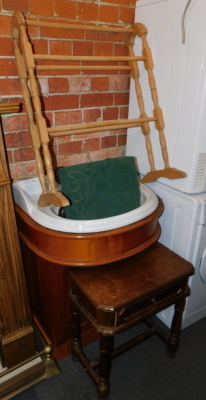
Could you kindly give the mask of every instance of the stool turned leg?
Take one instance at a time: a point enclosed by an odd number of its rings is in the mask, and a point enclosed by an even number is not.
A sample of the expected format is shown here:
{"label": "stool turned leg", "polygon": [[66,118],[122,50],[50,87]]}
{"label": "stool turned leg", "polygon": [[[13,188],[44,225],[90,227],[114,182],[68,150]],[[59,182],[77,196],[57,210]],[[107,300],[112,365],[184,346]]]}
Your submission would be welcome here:
{"label": "stool turned leg", "polygon": [[109,381],[111,368],[111,353],[113,349],[114,341],[114,337],[112,336],[107,336],[101,335],[100,340],[100,349],[99,370],[99,376],[97,389],[98,395],[98,400],[104,400],[108,399],[109,394],[110,390],[110,385]]}
{"label": "stool turned leg", "polygon": [[174,316],[172,322],[170,333],[170,337],[168,343],[168,348],[167,346],[168,352],[168,356],[170,357],[174,357],[176,352],[178,348],[179,342],[179,336],[182,323],[182,319],[183,313],[185,306],[186,299],[184,298],[175,303],[175,309]]}
{"label": "stool turned leg", "polygon": [[73,360],[75,361],[79,361],[77,354],[78,350],[79,350],[82,348],[81,341],[81,328],[80,317],[80,313],[78,309],[74,303],[73,302],[71,307],[72,311],[72,350]]}

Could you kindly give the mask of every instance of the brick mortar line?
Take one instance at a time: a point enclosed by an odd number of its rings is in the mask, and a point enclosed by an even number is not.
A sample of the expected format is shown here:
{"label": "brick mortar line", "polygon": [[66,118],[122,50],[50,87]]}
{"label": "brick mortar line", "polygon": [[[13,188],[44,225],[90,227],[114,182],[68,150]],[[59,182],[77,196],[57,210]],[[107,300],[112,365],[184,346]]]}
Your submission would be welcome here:
{"label": "brick mortar line", "polygon": [[[70,19],[65,17],[53,16],[47,16],[40,14],[36,14],[24,13],[25,17],[29,19],[41,19],[48,20],[48,22],[54,22],[51,20],[53,20],[64,23],[63,21],[67,21],[67,23],[71,23],[71,24],[75,23],[84,25],[89,24],[96,26],[101,25],[99,26],[112,27],[121,27],[125,28],[131,27],[132,24],[124,23],[113,23],[101,21],[97,21],[91,20],[92,21],[86,20],[78,20],[78,22],[77,23],[77,19]],[[116,5],[112,4],[102,3],[99,5],[118,7],[135,9],[136,7],[134,6],[124,5],[118,4]],[[14,13],[14,11],[9,11],[3,10],[0,12],[0,16],[5,16],[12,17]],[[41,28],[47,28],[45,27],[38,27]]]}

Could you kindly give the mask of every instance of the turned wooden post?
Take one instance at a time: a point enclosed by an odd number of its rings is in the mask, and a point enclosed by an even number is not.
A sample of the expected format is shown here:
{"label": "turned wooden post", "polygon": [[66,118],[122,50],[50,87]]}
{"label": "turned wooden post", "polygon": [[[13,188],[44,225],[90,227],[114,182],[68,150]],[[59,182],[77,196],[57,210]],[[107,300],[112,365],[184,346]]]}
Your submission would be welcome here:
{"label": "turned wooden post", "polygon": [[81,339],[81,329],[80,312],[78,308],[76,307],[74,303],[73,302],[71,306],[72,320],[72,353],[73,359],[74,361],[78,361],[77,352],[79,350],[82,348]]}
{"label": "turned wooden post", "polygon": [[[45,120],[42,114],[38,87],[34,71],[36,67],[30,42],[29,42],[26,30],[26,22],[22,13],[16,12],[13,17],[12,22],[12,39],[14,43],[16,62],[18,74],[22,84],[23,92],[29,124],[30,131],[35,154],[38,173],[42,189],[42,194],[38,202],[38,206],[46,206],[52,204],[56,206],[62,206],[69,205],[69,202],[62,193],[58,192],[56,188],[55,180],[51,157],[48,146],[49,141],[49,137]],[[47,190],[45,175],[44,176],[43,163],[40,154],[40,145],[43,149],[44,161],[46,167],[49,185],[50,186]],[[30,92],[31,92],[32,101],[36,115],[37,122],[35,125],[34,120],[30,97]],[[21,36],[22,48],[22,55],[18,43]],[[30,81],[30,91],[29,90],[27,81],[29,77]]]}
{"label": "turned wooden post", "polygon": [[178,348],[179,344],[179,337],[182,324],[183,313],[185,308],[186,300],[187,299],[183,298],[176,302],[175,305],[174,314],[171,327],[170,334],[170,335],[167,348],[168,348],[168,356],[170,357],[174,357]]}
{"label": "turned wooden post", "polygon": [[99,368],[99,377],[97,390],[98,394],[98,399],[101,400],[107,399],[109,395],[110,389],[110,383],[109,381],[111,369],[111,354],[113,349],[114,343],[114,338],[111,334],[111,336],[107,336],[101,335],[100,338],[99,347],[100,351]]}
{"label": "turned wooden post", "polygon": [[37,169],[39,177],[40,182],[42,187],[42,191],[45,195],[47,193],[46,182],[43,166],[42,157],[41,159],[40,150],[41,144],[36,124],[35,125],[31,102],[30,93],[28,86],[28,78],[25,65],[24,59],[21,53],[18,43],[19,39],[15,38],[13,39],[15,55],[17,72],[22,85],[24,99],[27,115],[29,122],[29,129],[33,147],[35,154]]}
{"label": "turned wooden post", "polygon": [[[145,109],[142,91],[141,86],[139,80],[139,75],[140,75],[138,66],[137,62],[133,61],[131,63],[130,61],[131,71],[131,75],[134,80],[137,99],[140,111],[140,118],[143,117],[147,117],[146,112],[145,114]],[[146,147],[148,156],[149,164],[150,162],[151,171],[155,171],[154,155],[153,154],[152,146],[149,134],[150,134],[150,129],[149,122],[144,122],[141,128],[142,132],[145,136]],[[134,52],[133,47],[136,35],[140,36],[139,28],[139,24],[135,25],[133,25],[139,29],[136,29],[137,33],[130,34],[127,41],[126,45],[127,45],[130,57],[134,56]]]}
{"label": "turned wooden post", "polygon": [[146,33],[143,33],[141,37],[142,37],[143,50],[142,53],[145,57],[146,59],[144,63],[145,65],[145,69],[147,70],[152,99],[153,100],[154,108],[153,113],[156,118],[156,120],[155,124],[156,128],[159,132],[159,136],[162,153],[163,159],[165,164],[165,168],[170,168],[168,154],[165,137],[164,133],[164,129],[165,125],[162,110],[159,106],[158,97],[156,86],[156,84],[153,72],[154,65],[153,63],[152,54],[147,41],[146,37]]}

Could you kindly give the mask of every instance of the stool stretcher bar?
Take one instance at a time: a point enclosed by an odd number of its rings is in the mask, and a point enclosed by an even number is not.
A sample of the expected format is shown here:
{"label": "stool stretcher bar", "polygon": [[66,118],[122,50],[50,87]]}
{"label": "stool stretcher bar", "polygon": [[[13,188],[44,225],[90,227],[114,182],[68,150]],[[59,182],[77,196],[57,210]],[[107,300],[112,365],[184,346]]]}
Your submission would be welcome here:
{"label": "stool stretcher bar", "polygon": [[[143,181],[147,182],[155,180],[162,176],[172,179],[176,179],[186,176],[185,173],[169,166],[168,154],[163,130],[164,126],[164,122],[161,108],[159,106],[157,92],[153,72],[153,64],[151,52],[146,39],[147,31],[146,27],[140,23],[135,24],[130,28],[89,25],[57,23],[46,21],[26,20],[20,11],[14,13],[11,24],[16,64],[18,75],[22,85],[25,105],[29,123],[29,128],[36,159],[37,170],[42,189],[42,194],[38,202],[39,207],[52,205],[59,207],[70,205],[69,201],[61,192],[57,191],[56,187],[51,154],[49,148],[50,137],[89,133],[100,131],[123,129],[130,127],[140,127],[144,136],[151,170],[146,176]],[[134,81],[137,97],[137,101],[139,108],[139,118],[131,120],[124,120],[103,122],[64,127],[54,127],[48,128],[42,112],[42,107],[40,99],[39,87],[37,79],[37,71],[50,71],[89,70],[93,71],[98,70],[118,70],[116,71],[129,70]],[[94,56],[66,55],[34,54],[32,48],[27,31],[27,26],[35,26],[47,28],[68,29],[72,29],[86,31],[97,31],[119,33],[127,34],[126,46],[128,49],[128,56]],[[148,73],[148,80],[151,92],[152,101],[154,105],[153,116],[149,117],[146,113],[144,103],[139,77],[138,62],[143,62],[144,66]],[[162,155],[165,165],[165,170],[156,171],[152,146],[149,134],[150,132],[149,122],[154,122],[159,134],[159,138],[162,151]],[[137,36],[142,40],[142,54],[137,57],[134,53],[133,46]],[[54,61],[79,62],[79,65],[45,65],[43,61]],[[128,65],[117,65],[122,62],[127,62]],[[46,183],[46,174],[49,183],[49,190]],[[94,65],[80,64],[82,63],[89,63]],[[99,61],[103,65],[96,65]],[[44,164],[46,168],[46,173],[44,171]]]}

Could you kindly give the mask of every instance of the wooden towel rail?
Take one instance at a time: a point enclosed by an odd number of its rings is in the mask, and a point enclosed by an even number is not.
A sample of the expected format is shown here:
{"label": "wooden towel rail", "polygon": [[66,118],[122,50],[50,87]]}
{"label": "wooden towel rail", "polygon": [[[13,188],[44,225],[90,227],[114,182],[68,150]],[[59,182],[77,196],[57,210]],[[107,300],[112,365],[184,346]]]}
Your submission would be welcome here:
{"label": "wooden towel rail", "polygon": [[[12,40],[14,44],[14,48],[17,70],[19,78],[22,84],[25,105],[29,123],[29,128],[35,153],[37,168],[40,181],[42,188],[42,193],[38,202],[38,206],[47,206],[51,204],[58,206],[64,206],[69,205],[69,201],[61,192],[57,191],[49,146],[50,137],[67,135],[71,135],[115,129],[134,127],[141,127],[142,132],[145,136],[147,151],[150,164],[151,170],[143,179],[144,182],[152,181],[162,176],[172,179],[182,178],[187,174],[174,168],[170,168],[169,164],[165,138],[163,130],[164,126],[162,111],[158,103],[158,98],[153,71],[153,64],[151,52],[146,39],[147,29],[143,24],[138,23],[129,28],[95,26],[75,24],[64,24],[51,22],[28,20],[25,19],[22,13],[18,11],[13,15],[12,22]],[[45,120],[42,114],[39,91],[36,75],[38,71],[45,71],[72,70],[130,70],[133,80],[134,78],[137,97],[140,113],[139,118],[130,120],[106,121],[87,124],[54,127],[48,128]],[[79,29],[83,31],[90,30],[108,32],[123,32],[128,34],[126,45],[128,49],[129,56],[81,56],[38,54],[33,54],[32,47],[27,32],[27,26],[35,26],[62,29]],[[143,62],[148,73],[148,77],[154,108],[152,117],[148,116],[145,111],[143,97],[139,79],[139,73],[138,62]],[[151,141],[149,136],[150,130],[149,123],[154,120],[159,136],[163,159],[165,164],[165,169],[160,171],[155,170],[154,158]],[[136,36],[142,38],[142,55],[138,56],[134,54],[133,47]],[[70,64],[60,65],[41,65],[41,61],[49,62],[54,61],[69,62]],[[119,62],[127,62],[128,65],[118,65]],[[40,153],[41,149],[43,150],[43,160]],[[46,174],[49,182],[49,190],[46,179]],[[43,164],[45,164],[46,170],[45,176]],[[75,65],[71,65],[71,62],[75,62]],[[35,117],[34,119],[33,107],[35,112]],[[87,64],[92,62],[92,66]]]}
{"label": "wooden towel rail", "polygon": [[19,112],[20,107],[19,104],[20,103],[0,103],[0,114],[13,113]]}

